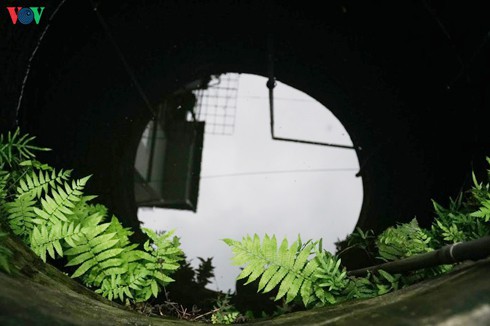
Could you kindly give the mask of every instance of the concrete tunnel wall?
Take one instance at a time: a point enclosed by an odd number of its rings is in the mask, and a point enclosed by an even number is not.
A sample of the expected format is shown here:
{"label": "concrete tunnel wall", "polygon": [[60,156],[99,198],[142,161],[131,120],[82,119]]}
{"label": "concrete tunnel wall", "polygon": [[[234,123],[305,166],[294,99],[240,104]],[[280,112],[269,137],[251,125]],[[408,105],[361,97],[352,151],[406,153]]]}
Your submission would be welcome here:
{"label": "concrete tunnel wall", "polygon": [[[407,221],[416,216],[423,225],[429,225],[433,216],[430,198],[446,203],[448,197],[456,195],[464,183],[468,184],[472,166],[481,172],[490,149],[488,127],[490,88],[489,50],[488,37],[490,22],[481,6],[459,5],[433,1],[394,2],[386,1],[336,1],[294,4],[277,1],[105,1],[97,7],[152,104],[156,105],[165,95],[200,77],[225,72],[237,72],[267,75],[267,34],[274,34],[277,78],[315,98],[331,110],[345,126],[358,150],[364,189],[364,200],[358,226],[379,231],[398,221]],[[138,227],[133,191],[133,163],[139,138],[151,115],[100,24],[89,1],[67,1],[60,6],[30,64],[29,59],[59,2],[46,0],[44,16],[39,25],[12,25],[5,15],[0,16],[1,66],[0,131],[11,129],[15,126],[17,104],[28,65],[30,69],[18,114],[19,124],[23,131],[38,136],[38,143],[55,150],[41,158],[57,167],[74,168],[76,177],[94,173],[87,192],[96,194],[127,226]]]}

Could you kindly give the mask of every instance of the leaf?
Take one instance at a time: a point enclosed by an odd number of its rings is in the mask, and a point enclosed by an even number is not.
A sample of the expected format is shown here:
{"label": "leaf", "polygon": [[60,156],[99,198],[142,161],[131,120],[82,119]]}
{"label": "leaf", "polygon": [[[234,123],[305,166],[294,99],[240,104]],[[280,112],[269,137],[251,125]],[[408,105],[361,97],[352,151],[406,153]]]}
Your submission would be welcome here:
{"label": "leaf", "polygon": [[107,250],[103,252],[96,256],[96,259],[100,262],[101,262],[105,260],[116,256],[120,254],[124,249],[122,248],[115,248],[117,249],[113,249]]}
{"label": "leaf", "polygon": [[159,289],[157,284],[156,281],[152,280],[150,284],[151,284],[151,289],[152,293],[155,298],[158,296]]}
{"label": "leaf", "polygon": [[85,252],[89,251],[91,247],[90,246],[89,244],[83,244],[85,245],[80,245],[69,249],[65,251],[65,254],[68,256],[78,255]]}
{"label": "leaf", "polygon": [[385,271],[380,269],[379,271],[378,269],[378,273],[385,278],[385,279],[391,283],[394,283],[395,281],[394,277],[390,274],[386,272]]}
{"label": "leaf", "polygon": [[234,254],[233,260],[235,264],[243,262],[248,264],[239,275],[237,279],[248,278],[246,284],[253,282],[260,277],[258,291],[265,293],[272,291],[274,288],[279,287],[276,300],[286,296],[286,302],[292,301],[299,293],[302,297],[306,305],[310,300],[312,292],[314,278],[313,274],[319,265],[313,260],[308,260],[312,252],[313,247],[317,245],[317,242],[308,241],[303,245],[299,237],[289,248],[287,238],[283,240],[278,248],[275,236],[271,237],[265,234],[262,244],[257,234],[252,237],[248,236],[243,238],[241,242],[225,238],[224,242],[230,246]]}
{"label": "leaf", "polygon": [[85,261],[73,274],[71,277],[74,278],[79,277],[86,273],[90,268],[94,267],[97,263],[97,261],[93,259],[92,259]]}
{"label": "leaf", "polygon": [[[271,266],[264,271],[266,272],[263,273],[259,283],[258,290],[259,291],[260,291],[265,288],[268,283],[270,282],[273,277],[279,273],[280,266],[274,265]],[[264,293],[269,291],[264,290]]]}
{"label": "leaf", "polygon": [[110,240],[99,244],[94,247],[93,246],[92,252],[95,254],[99,253],[105,250],[107,250],[115,246],[119,241],[118,239],[113,239],[115,240]]}
{"label": "leaf", "polygon": [[[84,253],[75,257],[72,259],[70,259],[66,265],[67,266],[72,266],[81,264],[89,260],[93,259],[94,255],[91,251],[88,251]],[[68,254],[66,251],[65,253],[68,255]]]}
{"label": "leaf", "polygon": [[[293,284],[296,279],[296,275],[293,273],[288,273],[282,281],[279,287],[278,293],[275,300],[277,301],[285,295],[291,293],[290,297],[295,298],[297,293],[299,289],[299,287],[298,286],[296,290],[290,291],[293,286]],[[298,279],[301,283],[304,279],[298,278]]]}

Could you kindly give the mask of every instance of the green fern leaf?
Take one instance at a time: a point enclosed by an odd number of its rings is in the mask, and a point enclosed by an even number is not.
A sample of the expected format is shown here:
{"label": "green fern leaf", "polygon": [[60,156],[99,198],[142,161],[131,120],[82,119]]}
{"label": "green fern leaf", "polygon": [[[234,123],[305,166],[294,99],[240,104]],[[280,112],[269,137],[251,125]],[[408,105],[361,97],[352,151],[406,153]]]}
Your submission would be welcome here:
{"label": "green fern leaf", "polygon": [[81,231],[81,224],[76,224],[73,222],[69,222],[71,223],[64,223],[63,226],[62,234],[64,235],[64,239],[67,244],[72,248],[77,246],[77,243],[79,243],[81,239],[82,234]]}
{"label": "green fern leaf", "polygon": [[95,258],[98,262],[101,262],[107,259],[112,258],[120,254],[123,250],[123,248],[114,248],[116,249],[112,249],[106,250],[103,252],[97,255]]}
{"label": "green fern leaf", "polygon": [[306,278],[303,282],[301,287],[300,289],[300,293],[303,303],[305,307],[312,301],[313,301],[312,297],[313,289],[313,284],[311,280]]}
{"label": "green fern leaf", "polygon": [[[260,291],[266,287],[266,286],[271,280],[274,276],[279,275],[282,273],[281,267],[279,266],[269,266],[271,267],[267,268],[260,279],[258,287],[258,291]],[[263,290],[265,291],[263,292],[269,292],[267,291]]]}
{"label": "green fern leaf", "polygon": [[132,232],[130,228],[124,228],[115,216],[112,216],[111,220],[110,225],[107,230],[107,232],[112,233],[110,232],[114,232],[118,235],[115,238],[119,240],[118,246],[123,247],[124,247],[130,244],[129,237],[135,232]]}
{"label": "green fern leaf", "polygon": [[[109,240],[113,239],[116,233],[103,233],[103,234],[96,236],[96,237],[89,240],[89,245],[93,248],[92,250],[94,253],[99,252],[108,248],[103,247],[106,245]],[[109,248],[113,246],[117,241],[116,242],[112,242],[112,244]]]}
{"label": "green fern leaf", "polygon": [[[276,299],[277,300],[281,298],[285,295],[287,294],[294,299],[299,291],[299,287],[295,287],[298,283],[297,278],[301,283],[304,279],[296,277],[298,276],[291,272],[292,273],[287,273],[287,271],[286,270],[285,276],[280,283],[279,289],[277,294]],[[271,290],[277,285],[271,284]],[[267,287],[266,290],[263,290],[267,292]]]}
{"label": "green fern leaf", "polygon": [[[289,267],[280,267],[280,268],[273,276],[267,284],[267,285],[263,291],[265,293],[269,292],[275,288],[288,274],[291,270]],[[290,284],[285,284],[287,285],[289,289]]]}
{"label": "green fern leaf", "polygon": [[[55,252],[62,258],[64,254],[63,247],[64,242],[73,247],[77,246],[77,244],[82,234],[80,225],[76,225],[72,222],[70,223],[61,221],[55,224],[44,224],[35,226],[32,233],[30,246],[33,251],[37,254],[45,261],[46,259],[46,250],[52,258],[55,258]],[[72,251],[77,250],[81,250],[84,246],[79,246],[74,249],[67,249]],[[74,254],[71,251],[70,254]]]}
{"label": "green fern leaf", "polygon": [[481,205],[479,210],[474,212],[469,215],[472,216],[480,218],[486,222],[489,222],[490,220],[490,198],[480,202]]}
{"label": "green fern leaf", "polygon": [[35,207],[34,211],[41,219],[55,223],[58,221],[62,221],[67,222],[69,215],[73,214],[71,208],[73,208],[83,194],[82,191],[90,176],[83,178],[72,182],[71,188],[67,182],[64,183],[64,187],[60,185],[51,189],[51,196],[46,196],[41,199],[41,203],[42,209]]}
{"label": "green fern leaf", "polygon": [[97,196],[82,196],[78,202],[76,202],[74,207],[70,208],[73,213],[70,217],[71,220],[76,221],[82,222],[86,220],[90,216],[97,213],[102,216],[103,221],[107,215],[107,208],[100,204],[94,205],[87,203],[93,199]]}
{"label": "green fern leaf", "polygon": [[[70,258],[70,259],[66,265],[66,266],[70,266],[79,265],[85,263],[86,261],[93,260],[91,259],[95,256],[94,255],[91,251],[87,251],[73,258]],[[68,250],[64,253],[68,256],[69,254]],[[72,276],[75,277],[77,276]]]}
{"label": "green fern leaf", "polygon": [[[122,258],[118,257],[116,258],[111,258],[103,261],[99,263],[99,267],[107,273],[108,273],[107,269],[121,266],[124,262],[124,260]],[[126,272],[126,269],[125,271],[124,268],[122,273]]]}
{"label": "green fern leaf", "polygon": [[[115,260],[108,260],[100,264],[99,266],[101,270],[94,270],[94,272],[98,273],[97,275],[93,275],[91,278],[93,279],[93,284],[98,285],[99,285],[107,278],[112,276],[113,275],[121,275],[125,274],[129,271],[128,270],[127,266],[122,265],[118,267],[116,261],[118,261],[118,259],[113,259]],[[109,266],[113,264],[117,266],[111,267]]]}
{"label": "green fern leaf", "polygon": [[309,244],[304,247],[300,252],[296,258],[293,265],[293,271],[298,272],[300,272],[304,267],[306,263],[307,263],[313,249],[314,245],[315,244]]}
{"label": "green fern leaf", "polygon": [[266,260],[274,260],[277,254],[277,242],[275,237],[274,234],[272,238],[270,238],[266,233],[263,240],[262,251],[264,254]]}
{"label": "green fern leaf", "polygon": [[33,248],[35,253],[45,262],[46,260],[46,247],[45,245],[41,246],[36,244],[42,241],[42,239],[48,238],[47,237],[47,231],[45,226],[44,225],[44,230],[42,226],[40,231],[36,226],[33,230],[31,238],[31,243],[33,240],[35,244]]}
{"label": "green fern leaf", "polygon": [[83,253],[88,252],[90,249],[91,248],[89,244],[84,244],[82,245],[76,245],[69,249],[65,251],[65,254],[68,256],[72,256],[79,255]]}
{"label": "green fern leaf", "polygon": [[265,268],[267,261],[254,261],[256,262],[252,262],[247,266],[245,267],[241,273],[237,278],[238,280],[243,279],[248,277],[248,281],[244,284],[248,284],[254,281],[264,273],[266,268]]}
{"label": "green fern leaf", "polygon": [[0,165],[5,163],[11,167],[19,163],[25,159],[29,159],[35,157],[32,151],[48,151],[49,149],[45,148],[41,148],[30,144],[36,137],[29,137],[29,134],[20,135],[20,129],[18,128],[12,133],[9,131],[6,137],[2,134],[0,137]]}
{"label": "green fern leaf", "polygon": [[[415,218],[411,222],[388,228],[383,233],[379,235],[376,242],[381,258],[388,261],[397,259],[406,258],[416,254],[428,252],[433,250],[429,245],[430,238],[428,236],[419,226]],[[434,206],[441,212],[444,209],[434,202]]]}
{"label": "green fern leaf", "polygon": [[[120,273],[111,273],[111,275],[103,280],[100,286],[100,289],[96,290],[97,293],[101,293],[104,297],[110,298],[119,298],[121,301],[126,296],[133,299],[138,302],[144,301],[152,295],[152,286],[148,279],[149,272],[143,268],[140,264],[134,263],[129,265],[129,270],[126,274]],[[159,289],[157,284],[157,294]]]}
{"label": "green fern leaf", "polygon": [[[71,277],[79,277],[88,286],[101,286],[97,291],[110,299],[121,299],[130,298],[135,301],[142,301],[159,294],[161,286],[174,280],[168,276],[177,269],[182,258],[179,239],[169,232],[160,235],[148,230],[147,233],[150,239],[144,246],[145,251],[137,250],[138,244],[130,244],[129,237],[133,232],[128,228],[124,228],[113,215],[110,223],[102,223],[107,214],[107,209],[101,205],[94,205],[87,203],[96,196],[83,196],[83,190],[89,177],[78,180],[69,180],[71,171],[57,171],[33,159],[35,150],[44,150],[29,144],[35,138],[19,134],[18,130],[5,136],[0,135],[0,215],[7,217],[13,230],[24,239],[45,262],[48,257],[67,256],[67,266],[77,267]],[[6,165],[15,169],[10,176],[2,168]],[[8,193],[14,200],[10,203],[6,203]],[[0,256],[0,266],[4,262]]]}
{"label": "green fern leaf", "polygon": [[161,283],[165,285],[166,284],[173,282],[174,282],[174,279],[173,279],[167,275],[159,271],[153,271],[152,276],[157,279],[161,281]]}
{"label": "green fern leaf", "polygon": [[97,260],[93,259],[88,259],[90,260],[87,260],[73,273],[71,277],[74,278],[79,277],[86,273],[89,269],[97,265]]}
{"label": "green fern leaf", "polygon": [[8,216],[9,223],[14,233],[15,234],[25,239],[27,239],[30,235],[34,226],[35,220],[36,215],[34,211],[36,203],[35,198],[30,194],[25,194],[16,198],[13,202],[7,203],[5,205]]}
{"label": "green fern leaf", "polygon": [[159,289],[157,284],[155,280],[152,280],[150,283],[150,285],[152,293],[156,299],[157,295],[158,296]]}
{"label": "green fern leaf", "polygon": [[125,261],[130,262],[141,260],[154,261],[155,257],[151,255],[146,252],[139,250],[132,250],[125,252],[122,254],[125,260]]}
{"label": "green fern leaf", "polygon": [[[115,246],[119,241],[118,239],[113,239],[115,240],[109,240],[98,245],[94,247],[93,246],[92,252],[95,254],[105,251]],[[114,237],[113,236],[112,233],[110,238]],[[122,248],[121,250],[123,250]]]}
{"label": "green fern leaf", "polygon": [[110,223],[104,223],[95,226],[91,225],[86,226],[86,224],[83,225],[82,230],[88,240],[93,239],[104,232],[109,226]]}
{"label": "green fern leaf", "polygon": [[303,246],[300,238],[289,246],[287,239],[283,240],[278,249],[276,238],[265,235],[261,245],[259,236],[255,235],[252,237],[248,236],[244,237],[241,242],[229,239],[224,239],[225,243],[231,246],[234,254],[233,261],[235,265],[240,265],[245,261],[247,265],[241,273],[238,278],[248,278],[247,283],[254,281],[260,276],[258,291],[265,293],[270,292],[279,285],[279,288],[276,300],[286,296],[286,303],[293,300],[300,294],[306,304],[310,301],[314,288],[312,285],[314,280],[313,272],[319,263],[308,260],[316,243],[308,242]]}

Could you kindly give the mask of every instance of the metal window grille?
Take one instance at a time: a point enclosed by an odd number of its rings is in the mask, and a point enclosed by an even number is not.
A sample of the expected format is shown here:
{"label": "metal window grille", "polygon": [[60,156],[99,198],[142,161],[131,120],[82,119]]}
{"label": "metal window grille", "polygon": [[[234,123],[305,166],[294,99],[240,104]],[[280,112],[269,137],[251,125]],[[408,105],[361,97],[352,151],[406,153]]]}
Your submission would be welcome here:
{"label": "metal window grille", "polygon": [[213,78],[209,84],[207,89],[202,90],[198,90],[193,93],[197,96],[196,113],[197,120],[201,121],[205,121],[205,133],[216,135],[233,135],[235,124],[239,78],[239,74],[235,73],[227,73]]}

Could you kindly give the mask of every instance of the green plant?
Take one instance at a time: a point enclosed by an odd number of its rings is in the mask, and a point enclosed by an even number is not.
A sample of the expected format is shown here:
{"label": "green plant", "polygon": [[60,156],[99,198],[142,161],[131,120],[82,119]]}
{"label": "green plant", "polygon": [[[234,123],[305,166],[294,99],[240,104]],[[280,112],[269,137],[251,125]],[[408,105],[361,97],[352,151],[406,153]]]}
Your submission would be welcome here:
{"label": "green plant", "polygon": [[348,246],[353,247],[357,247],[362,249],[366,251],[369,251],[375,239],[374,231],[370,230],[364,231],[361,228],[357,227],[354,231],[354,232],[349,235],[347,239],[347,242]]}
{"label": "green plant", "polygon": [[[234,254],[233,262],[237,265],[246,265],[237,279],[248,278],[247,285],[260,277],[259,291],[268,292],[278,287],[277,300],[286,296],[286,302],[290,302],[301,296],[304,306],[331,304],[351,299],[372,297],[390,292],[426,278],[437,276],[450,270],[452,266],[446,265],[423,269],[403,274],[391,274],[379,269],[376,273],[370,273],[365,277],[347,277],[345,270],[339,258],[321,249],[321,241],[316,242],[308,241],[302,245],[300,238],[289,247],[286,238],[278,249],[275,237],[265,236],[262,243],[258,235],[244,237],[241,242],[229,239],[223,240],[231,247]],[[445,208],[433,201],[436,217],[430,230],[422,229],[415,220],[389,228],[376,237],[372,231],[363,231],[358,229],[346,239],[347,249],[356,247],[366,251],[368,255],[382,261],[393,261],[432,251],[445,244],[477,239],[490,234],[490,184],[478,183],[473,174],[473,186],[471,190],[458,196],[455,200],[450,199],[449,207]]]}
{"label": "green plant", "polygon": [[257,234],[253,238],[249,236],[243,238],[241,242],[230,239],[223,239],[232,249],[234,256],[233,260],[235,265],[247,265],[237,279],[248,278],[246,284],[253,282],[260,277],[258,292],[268,293],[278,286],[278,292],[274,300],[278,300],[285,296],[287,303],[293,301],[299,294],[305,307],[312,303],[336,302],[330,291],[341,291],[347,285],[343,282],[346,276],[345,270],[341,269],[340,262],[337,258],[321,250],[321,242],[313,242],[309,241],[303,244],[300,238],[289,247],[287,239],[283,240],[278,248],[276,237],[265,236],[262,242]]}
{"label": "green plant", "polygon": [[28,133],[21,136],[19,128],[18,128],[12,133],[9,131],[5,137],[2,133],[0,136],[0,165],[6,164],[11,167],[14,167],[19,164],[25,162],[29,162],[28,160],[35,157],[34,151],[49,151],[49,149],[35,146],[30,143],[36,138],[34,137],[29,137]]}
{"label": "green plant", "polygon": [[[453,243],[477,239],[485,236],[490,235],[490,225],[489,221],[490,215],[488,215],[490,211],[490,184],[478,183],[473,173],[473,186],[469,192],[461,193],[454,199],[450,198],[449,206],[446,208],[434,201],[433,202],[436,218],[431,228],[430,234],[433,240],[432,247]],[[490,164],[488,157],[487,160]]]}
{"label": "green plant", "polygon": [[378,249],[379,255],[382,260],[389,261],[406,258],[418,254],[429,252],[433,250],[429,245],[431,239],[427,233],[427,232],[420,228],[416,219],[412,219],[412,222],[401,224],[395,227],[391,227],[387,229],[377,237],[376,244]]}
{"label": "green plant", "polygon": [[142,230],[150,237],[141,250],[128,240],[133,231],[123,227],[114,215],[107,223],[107,209],[102,205],[94,205],[89,202],[96,196],[84,196],[83,191],[90,176],[76,180],[71,180],[71,171],[59,171],[34,160],[33,150],[47,150],[29,144],[34,138],[27,135],[21,136],[18,130],[6,137],[0,137],[0,211],[8,223],[13,233],[23,239],[42,260],[64,258],[67,262],[66,267],[76,267],[71,277],[80,279],[87,285],[111,300],[116,298],[122,301],[129,299],[139,302],[148,300],[152,295],[157,297],[162,287],[173,281],[169,275],[179,267],[179,262],[182,258],[179,239],[169,232],[159,235],[148,229]]}
{"label": "green plant", "polygon": [[211,320],[212,324],[232,324],[237,322],[240,316],[240,314],[233,305],[230,304],[230,299],[228,295],[222,297],[218,297],[216,301],[216,305],[213,310],[213,312],[211,316]]}

